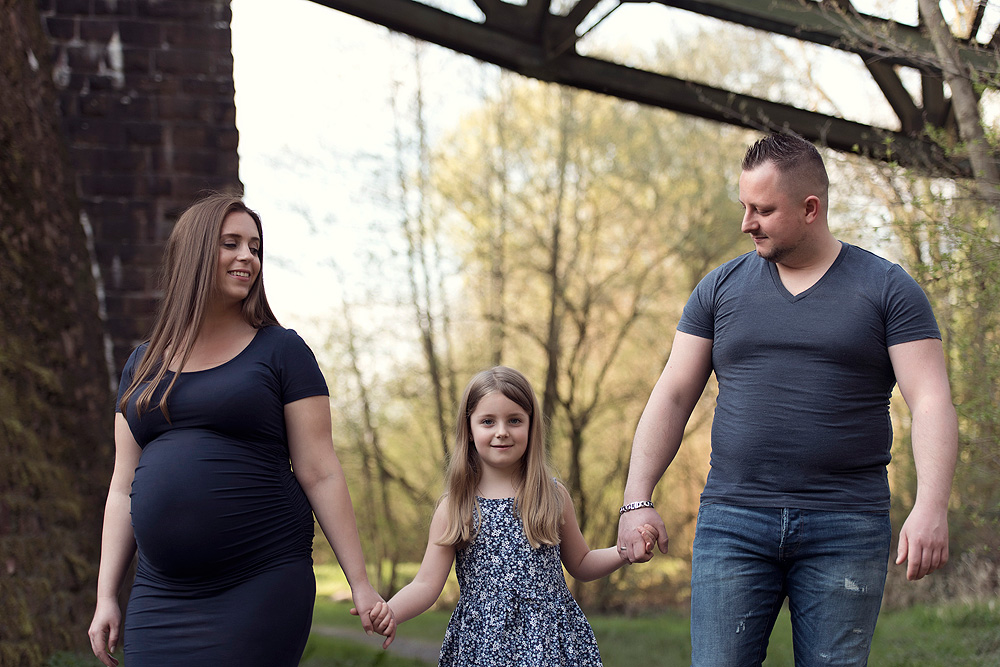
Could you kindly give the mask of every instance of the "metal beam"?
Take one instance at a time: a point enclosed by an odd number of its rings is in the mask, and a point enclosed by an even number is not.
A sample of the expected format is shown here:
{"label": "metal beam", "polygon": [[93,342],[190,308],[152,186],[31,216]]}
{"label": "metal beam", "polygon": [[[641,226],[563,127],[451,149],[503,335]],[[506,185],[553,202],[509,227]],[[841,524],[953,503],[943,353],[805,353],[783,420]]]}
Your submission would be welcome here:
{"label": "metal beam", "polygon": [[902,132],[909,136],[916,136],[923,130],[924,116],[921,110],[916,104],[894,68],[890,65],[880,61],[866,63],[871,75],[895,113],[900,120]]}
{"label": "metal beam", "polygon": [[902,133],[873,127],[859,123],[696,83],[573,54],[566,54],[544,72],[523,71],[528,76],[615,96],[620,98],[764,132],[790,130],[806,138],[834,149],[879,160],[890,161],[939,173],[944,169],[955,175],[968,169],[966,165],[949,167],[943,152],[935,145]]}
{"label": "metal beam", "polygon": [[[867,60],[878,59],[888,63],[910,67],[927,72],[940,73],[933,46],[927,36],[917,27],[861,13],[828,0],[622,0],[622,3],[660,4],[794,38],[858,54]],[[1000,74],[1000,60],[994,48],[971,42],[961,45],[960,56],[975,71],[984,75]]]}
{"label": "metal beam", "polygon": [[578,38],[576,31],[580,24],[585,20],[601,0],[580,0],[567,15],[566,20],[555,26],[551,27],[546,30],[544,47],[547,54],[551,57],[557,56],[574,47]]}
{"label": "metal beam", "polygon": [[924,113],[928,123],[935,127],[944,127],[949,116],[950,100],[945,98],[942,80],[938,77],[931,77],[924,75],[921,79],[921,85]]}
{"label": "metal beam", "polygon": [[[522,74],[544,81],[562,84],[743,127],[766,131],[785,129],[838,150],[950,175],[968,175],[968,165],[949,163],[936,144],[905,133],[882,129],[835,117],[581,55],[569,49],[554,56],[533,30],[530,35],[511,28],[513,13],[526,11],[526,7],[480,0],[480,7],[490,9],[485,23],[477,23],[411,0],[312,0],[321,4]],[[766,7],[788,9],[793,4],[802,12],[802,4],[788,0],[713,0],[701,4],[734,11],[743,7],[743,18]],[[910,131],[916,120],[905,99],[898,97],[894,100]],[[548,14],[546,30],[560,30],[560,21],[576,27],[575,19]],[[888,77],[881,82],[890,91],[900,92]],[[788,17],[778,11],[767,20],[774,21],[775,15]],[[662,4],[696,4],[677,1]]]}
{"label": "metal beam", "polygon": [[[515,71],[543,68],[547,60],[538,35],[506,28],[515,21],[511,17],[524,13],[527,8],[495,1],[483,2],[480,7],[491,7],[486,22],[480,24],[411,0],[312,0],[317,3],[384,26],[392,30],[410,35]],[[558,30],[569,20],[565,17],[549,15],[548,19],[552,30]]]}

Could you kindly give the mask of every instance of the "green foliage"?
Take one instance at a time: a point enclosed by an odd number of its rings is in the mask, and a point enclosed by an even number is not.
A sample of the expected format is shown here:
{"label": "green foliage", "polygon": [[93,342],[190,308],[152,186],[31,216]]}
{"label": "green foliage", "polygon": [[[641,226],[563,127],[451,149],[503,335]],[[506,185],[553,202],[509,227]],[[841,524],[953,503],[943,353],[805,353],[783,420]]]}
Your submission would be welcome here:
{"label": "green foliage", "polygon": [[[316,564],[314,568],[317,582],[317,604],[315,614],[326,614],[330,607],[319,603],[350,601],[351,593],[346,577],[340,567],[334,563]],[[458,598],[458,584],[453,568],[446,582],[445,587],[437,603],[432,609],[453,607]],[[413,579],[419,568],[419,562],[397,563],[399,577],[404,585]],[[325,617],[313,620],[319,624],[341,625],[333,619]],[[373,561],[368,559],[369,580],[377,580]],[[390,561],[381,561],[383,571],[393,565]]]}
{"label": "green foliage", "polygon": [[[969,184],[933,181],[907,173],[885,175],[898,200],[891,203],[891,227],[897,238],[904,263],[925,290],[934,307],[943,336],[948,361],[952,392],[959,419],[959,457],[953,490],[952,551],[955,560],[967,552],[962,568],[952,568],[967,580],[982,580],[981,597],[1000,594],[1000,583],[995,576],[982,577],[976,571],[995,572],[1000,564],[1000,488],[996,483],[1000,469],[1000,343],[1000,241],[989,232],[996,212],[981,201]],[[907,464],[908,478],[900,491],[911,499],[915,485],[912,468]],[[958,581],[951,588],[966,588]]]}

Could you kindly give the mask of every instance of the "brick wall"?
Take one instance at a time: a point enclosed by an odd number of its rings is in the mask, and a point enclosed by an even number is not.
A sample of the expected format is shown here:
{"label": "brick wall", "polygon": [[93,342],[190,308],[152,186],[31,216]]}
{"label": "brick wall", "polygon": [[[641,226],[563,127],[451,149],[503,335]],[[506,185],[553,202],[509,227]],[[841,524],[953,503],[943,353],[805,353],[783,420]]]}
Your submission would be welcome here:
{"label": "brick wall", "polygon": [[39,11],[51,42],[52,77],[58,91],[63,125],[86,225],[91,226],[115,368],[120,370],[131,348],[146,335],[154,311],[162,247],[178,214],[204,191],[242,189],[239,183],[229,0],[38,0]]}

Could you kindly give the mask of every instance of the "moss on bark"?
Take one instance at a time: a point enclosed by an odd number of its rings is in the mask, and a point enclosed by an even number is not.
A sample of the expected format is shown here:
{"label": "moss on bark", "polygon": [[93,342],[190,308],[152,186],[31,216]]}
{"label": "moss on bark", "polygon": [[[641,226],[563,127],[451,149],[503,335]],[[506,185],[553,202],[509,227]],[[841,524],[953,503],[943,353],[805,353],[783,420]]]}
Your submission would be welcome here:
{"label": "moss on bark", "polygon": [[113,409],[95,286],[72,175],[59,125],[57,97],[52,83],[48,41],[43,32],[35,0],[0,0],[0,173],[0,503],[0,665],[40,665],[54,650],[86,648],[86,630],[92,612],[104,495],[113,460],[110,414]]}

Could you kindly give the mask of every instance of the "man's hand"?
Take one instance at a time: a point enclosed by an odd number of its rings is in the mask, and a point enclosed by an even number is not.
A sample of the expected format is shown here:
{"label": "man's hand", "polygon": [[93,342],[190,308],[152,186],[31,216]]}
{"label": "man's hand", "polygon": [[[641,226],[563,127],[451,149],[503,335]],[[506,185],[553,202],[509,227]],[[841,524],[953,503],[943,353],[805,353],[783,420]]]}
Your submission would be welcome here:
{"label": "man's hand", "polygon": [[644,529],[648,535],[654,535],[660,552],[666,555],[668,548],[669,538],[664,524],[658,513],[652,508],[642,508],[626,512],[620,516],[617,546],[622,556],[631,563],[648,562],[653,556],[652,549],[646,549],[647,536],[643,534]]}
{"label": "man's hand", "polygon": [[926,509],[916,504],[904,523],[899,535],[896,564],[907,562],[907,580],[916,581],[945,565],[949,559],[949,533],[947,519],[947,510]]}

